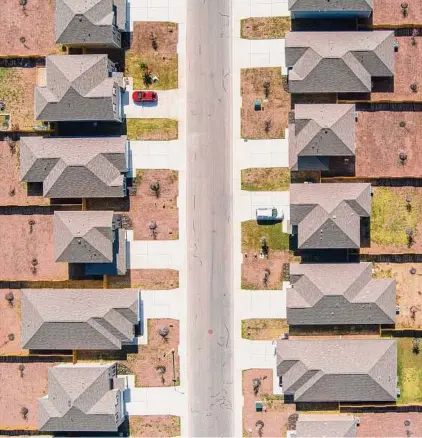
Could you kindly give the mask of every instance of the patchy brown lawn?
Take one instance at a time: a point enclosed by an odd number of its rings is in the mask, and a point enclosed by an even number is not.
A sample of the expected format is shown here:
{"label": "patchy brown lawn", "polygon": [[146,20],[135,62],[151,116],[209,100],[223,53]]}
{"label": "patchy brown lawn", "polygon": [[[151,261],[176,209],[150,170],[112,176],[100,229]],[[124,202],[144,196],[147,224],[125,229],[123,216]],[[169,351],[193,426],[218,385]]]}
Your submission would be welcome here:
{"label": "patchy brown lawn", "polygon": [[286,319],[248,319],[241,321],[242,327],[242,338],[246,339],[255,340],[271,340],[278,339],[285,333],[289,332],[289,327]]}
{"label": "patchy brown lawn", "polygon": [[[55,16],[54,12],[55,8],[55,0],[28,0],[24,9],[20,4],[18,0],[0,0],[0,38],[1,44],[0,55],[19,56],[25,56],[36,55],[43,56],[57,52],[54,32]],[[26,38],[24,43],[20,42],[21,37]]]}
{"label": "patchy brown lawn", "polygon": [[[0,280],[27,280],[31,281],[50,280],[64,280],[68,279],[68,266],[64,263],[56,263],[55,260],[53,234],[53,215],[0,215]],[[30,221],[35,221],[31,227]]]}
{"label": "patchy brown lawn", "polygon": [[[131,48],[135,53],[147,53],[149,54],[158,52],[160,53],[177,54],[178,34],[178,24],[170,22],[135,22],[132,35]],[[156,48],[153,47],[153,37],[156,41]]]}
{"label": "patchy brown lawn", "polygon": [[127,136],[129,140],[150,140],[165,141],[176,140],[178,137],[178,120],[161,118],[146,119],[126,119],[127,131]]}
{"label": "patchy brown lawn", "polygon": [[[422,132],[422,112],[394,112],[380,111],[378,112],[359,112],[356,127],[356,176],[377,177],[422,177],[422,158],[420,152],[419,145]],[[403,162],[398,155],[404,152],[408,158]]]}
{"label": "patchy brown lawn", "polygon": [[159,290],[174,289],[179,287],[179,271],[170,269],[141,269],[139,270],[129,270],[125,276],[119,276],[109,277],[109,288],[138,288],[146,290]]}
{"label": "patchy brown lawn", "polygon": [[27,190],[26,183],[20,182],[19,159],[19,142],[5,141],[0,141],[0,173],[2,177],[0,180],[0,205],[4,206],[15,205],[25,206],[26,205],[49,205],[49,200],[40,196],[27,196]]}
{"label": "patchy brown lawn", "polygon": [[168,415],[160,415],[154,416],[149,415],[149,416],[129,416],[130,437],[136,438],[147,437],[171,437],[180,436],[181,432],[180,423],[180,417]]}
{"label": "patchy brown lawn", "polygon": [[[264,425],[262,432],[262,437],[281,437],[286,435],[288,417],[295,412],[295,404],[284,404],[283,396],[274,396],[272,392],[273,380],[273,371],[270,369],[249,369],[242,372],[242,392],[244,397],[243,416],[243,430],[244,436],[258,437],[257,421],[262,421]],[[258,394],[254,395],[253,383],[253,379],[260,379],[260,384]],[[256,412],[255,401],[260,401],[264,403],[264,408],[263,412]]]}
{"label": "patchy brown lawn", "polygon": [[275,191],[279,190],[284,191],[289,189],[290,185],[290,168],[250,168],[241,170],[241,190],[258,191]]}
{"label": "patchy brown lawn", "polygon": [[422,415],[416,412],[400,413],[391,412],[389,413],[362,413],[354,414],[360,418],[360,425],[357,429],[357,437],[418,437],[422,436]]}
{"label": "patchy brown lawn", "polygon": [[[371,101],[389,100],[394,101],[422,101],[422,81],[420,81],[420,66],[422,59],[422,37],[416,37],[416,45],[412,45],[411,37],[395,37],[399,44],[398,52],[395,53],[395,64],[394,87],[394,92],[371,93]],[[414,83],[417,85],[417,92],[411,90],[410,85]],[[409,12],[412,7],[409,1]]]}
{"label": "patchy brown lawn", "polygon": [[[0,292],[0,355],[15,353],[22,353],[20,342],[21,330],[20,318],[21,314],[21,300],[20,302],[21,292],[19,289],[15,290],[9,289],[2,289]],[[10,302],[6,299],[6,295],[11,293],[15,298]]]}
{"label": "patchy brown lawn", "polygon": [[[286,90],[286,80],[281,73],[281,67],[275,67],[273,68],[250,68],[241,70],[241,94],[242,98],[241,119],[241,137],[249,139],[265,139],[284,138],[285,130],[288,125],[288,116],[290,109],[290,95]],[[254,103],[256,99],[262,99],[262,111],[255,111]],[[268,97],[266,97],[266,92],[264,86],[268,86]]]}
{"label": "patchy brown lawn", "polygon": [[279,39],[284,38],[286,33],[291,30],[291,22],[290,17],[252,17],[241,20],[241,38],[250,39]]}
{"label": "patchy brown lawn", "polygon": [[[38,409],[38,399],[46,394],[48,390],[48,369],[55,365],[54,363],[25,363],[23,372],[19,370],[20,363],[0,363],[0,384],[2,389],[0,392],[0,405],[3,407],[0,410],[0,429],[10,428],[11,429],[37,429]],[[21,412],[22,406],[28,409],[27,419],[23,419]]]}
{"label": "patchy brown lawn", "polygon": [[[396,280],[396,300],[400,307],[400,313],[396,318],[396,328],[422,328],[422,263],[375,263],[374,265],[376,278],[392,278]],[[411,275],[410,271],[412,268],[416,268],[416,273]],[[413,319],[411,309],[415,311]]]}
{"label": "patchy brown lawn", "polygon": [[[373,15],[373,25],[410,25],[409,27],[413,24],[422,24],[422,8],[420,2],[410,2],[412,1],[405,2],[401,0],[374,0]],[[401,5],[403,3],[408,3],[407,16],[403,16]]]}

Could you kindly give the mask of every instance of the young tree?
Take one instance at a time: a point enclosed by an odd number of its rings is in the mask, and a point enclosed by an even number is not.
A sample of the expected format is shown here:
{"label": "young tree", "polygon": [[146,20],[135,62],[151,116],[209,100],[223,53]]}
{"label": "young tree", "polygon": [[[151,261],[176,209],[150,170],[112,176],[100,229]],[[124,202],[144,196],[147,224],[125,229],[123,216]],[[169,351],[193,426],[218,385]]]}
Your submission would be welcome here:
{"label": "young tree", "polygon": [[264,422],[262,420],[258,420],[255,425],[257,429],[258,435],[260,437],[264,436],[263,435]]}
{"label": "young tree", "polygon": [[160,375],[162,384],[164,385],[165,381],[164,375],[166,372],[166,367],[163,365],[158,365],[160,366],[156,366],[156,370],[158,373]]}
{"label": "young tree", "polygon": [[151,191],[155,194],[156,198],[159,198],[160,194],[160,185],[158,181],[153,181],[152,183],[151,181],[150,187]]}
{"label": "young tree", "polygon": [[252,381],[254,395],[257,396],[261,385],[261,379],[255,378]]}
{"label": "young tree", "polygon": [[23,419],[26,420],[27,420],[27,416],[29,412],[29,411],[26,407],[22,407],[20,411],[20,413]]}

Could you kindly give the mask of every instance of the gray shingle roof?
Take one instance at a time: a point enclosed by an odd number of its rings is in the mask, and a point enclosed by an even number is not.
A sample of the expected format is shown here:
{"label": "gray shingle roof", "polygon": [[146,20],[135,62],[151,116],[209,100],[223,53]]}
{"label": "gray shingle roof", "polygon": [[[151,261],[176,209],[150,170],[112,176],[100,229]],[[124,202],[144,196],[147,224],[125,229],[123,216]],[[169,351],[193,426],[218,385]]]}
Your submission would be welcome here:
{"label": "gray shingle roof", "polygon": [[290,279],[292,287],[287,290],[287,317],[289,325],[327,325],[358,324],[394,324],[396,301],[395,280],[389,279],[372,279],[372,263],[348,263],[346,264],[290,264]]}
{"label": "gray shingle roof", "polygon": [[289,125],[289,156],[290,166],[292,170],[301,170],[300,158],[311,159],[314,165],[312,170],[325,170],[325,165],[319,161],[318,157],[342,156],[355,156],[355,105],[327,104],[304,105],[298,104],[295,108],[294,114],[295,118],[294,124]]}
{"label": "gray shingle roof", "polygon": [[62,364],[48,369],[48,396],[39,399],[38,410],[38,422],[39,430],[46,432],[65,432],[69,431],[78,432],[115,432],[124,419],[122,407],[123,401],[122,391],[115,386],[121,386],[121,378],[116,378],[116,364],[88,364]]}
{"label": "gray shingle roof", "polygon": [[289,10],[293,12],[304,11],[354,11],[352,12],[361,11],[373,11],[373,0],[331,0],[328,3],[327,0],[289,0],[288,4]]}
{"label": "gray shingle roof", "polygon": [[117,28],[113,33],[113,23],[114,19],[113,4],[116,8],[116,25],[121,31],[125,31],[126,11],[126,2],[109,0],[56,0],[55,13],[55,30],[56,42],[59,44],[93,44],[116,45],[117,40],[116,36]]}
{"label": "gray shingle roof", "polygon": [[126,136],[114,137],[80,138],[76,137],[68,138],[36,137],[22,137],[20,147],[20,160],[21,180],[28,182],[43,182],[43,196],[50,198],[86,198],[109,197],[124,197],[124,174],[127,170],[126,155]]}
{"label": "gray shingle roof", "polygon": [[56,211],[54,214],[54,231],[55,259],[57,262],[76,263],[113,263],[113,252],[114,230],[112,229],[113,221],[113,211]]}
{"label": "gray shingle roof", "polygon": [[360,248],[360,217],[369,217],[371,212],[371,189],[370,184],[360,183],[343,183],[327,184],[292,184],[290,188],[290,221],[293,226],[297,226],[298,242],[298,249]]}
{"label": "gray shingle roof", "polygon": [[48,121],[121,121],[119,113],[119,100],[120,88],[114,78],[109,76],[111,69],[107,55],[52,55],[46,57],[46,86],[35,86],[35,120]]}
{"label": "gray shingle roof", "polygon": [[278,340],[277,345],[277,375],[282,376],[283,392],[286,396],[294,396],[294,402],[337,402],[394,401],[396,397],[397,367],[397,345],[395,340],[375,339],[377,340]]}
{"label": "gray shingle roof", "polygon": [[299,414],[298,420],[296,424],[296,438],[333,437],[333,438],[348,437],[357,437],[357,420],[351,415],[339,415],[321,414],[315,415]]}
{"label": "gray shingle roof", "polygon": [[37,350],[118,350],[122,348],[122,343],[130,343],[134,338],[134,325],[138,324],[139,314],[138,292],[133,290],[57,289],[26,289],[22,291],[21,344],[23,348]]}
{"label": "gray shingle roof", "polygon": [[372,90],[372,77],[394,77],[394,33],[390,31],[373,31],[371,32],[289,32],[286,37],[285,50],[286,65],[290,68],[289,73],[289,92],[294,93],[337,93],[358,92],[367,93]]}

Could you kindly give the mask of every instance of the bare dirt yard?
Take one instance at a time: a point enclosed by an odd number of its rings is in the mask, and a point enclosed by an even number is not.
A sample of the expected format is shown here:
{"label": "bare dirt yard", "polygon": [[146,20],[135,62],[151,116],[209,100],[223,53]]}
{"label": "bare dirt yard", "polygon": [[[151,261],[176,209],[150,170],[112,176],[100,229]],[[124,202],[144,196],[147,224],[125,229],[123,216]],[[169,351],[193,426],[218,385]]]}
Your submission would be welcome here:
{"label": "bare dirt yard", "polygon": [[180,426],[180,417],[168,415],[158,415],[156,416],[130,416],[129,418],[130,436],[134,438],[149,437],[163,437],[161,438],[180,436],[181,431]]}
{"label": "bare dirt yard", "polygon": [[[422,83],[420,80],[420,66],[422,59],[422,37],[415,37],[416,44],[412,44],[412,37],[396,37],[395,39],[399,45],[398,51],[395,54],[394,92],[375,92],[371,93],[371,101],[380,101],[384,100],[391,101],[422,101]],[[417,87],[411,90],[411,84],[413,88],[413,83]],[[409,12],[412,8],[412,5],[409,5]]]}
{"label": "bare dirt yard", "polygon": [[49,205],[49,200],[40,196],[28,196],[26,183],[20,182],[19,159],[19,142],[10,141],[0,141],[0,173],[2,177],[0,180],[0,205],[5,206],[17,205],[21,206],[32,205]]}
{"label": "bare dirt yard", "polygon": [[0,280],[26,280],[30,281],[53,280],[64,280],[68,279],[68,266],[64,263],[56,263],[55,260],[53,234],[53,215],[0,215]]}
{"label": "bare dirt yard", "polygon": [[57,47],[55,43],[54,26],[55,22],[55,0],[27,0],[25,7],[20,5],[20,1],[8,0],[0,0],[0,41],[2,42],[0,50],[0,56],[29,56],[34,55],[43,56],[57,52]]}
{"label": "bare dirt yard", "polygon": [[[410,26],[422,23],[422,7],[420,2],[404,2],[401,0],[374,0],[373,15],[373,25],[408,25]],[[407,13],[406,16],[401,5],[405,3],[409,5],[406,9]]]}
{"label": "bare dirt yard", "polygon": [[[0,428],[19,429],[37,429],[38,413],[38,399],[46,394],[48,390],[48,369],[55,365],[54,363],[0,363],[0,384],[2,389],[0,392],[0,419]],[[22,415],[21,410],[25,407],[28,411],[26,418]],[[22,364],[24,368],[19,368]]]}
{"label": "bare dirt yard", "polygon": [[[359,112],[356,127],[356,176],[377,177],[422,177],[422,159],[419,148],[419,144],[422,133],[422,112],[395,112],[380,111],[378,112]],[[404,160],[399,157],[402,152],[406,155]]]}
{"label": "bare dirt yard", "polygon": [[393,412],[389,413],[362,413],[356,414],[360,420],[360,425],[357,429],[357,437],[418,437],[422,436],[422,417],[420,413],[413,412],[405,413],[398,413]]}
{"label": "bare dirt yard", "polygon": [[271,340],[278,339],[285,333],[289,332],[289,327],[286,319],[248,319],[246,320],[242,320],[242,338],[246,339],[255,340]]}
{"label": "bare dirt yard", "polygon": [[141,269],[139,270],[129,270],[125,276],[119,276],[109,277],[109,288],[139,288],[145,290],[159,290],[174,289],[179,287],[179,271],[170,269]]}
{"label": "bare dirt yard", "polygon": [[252,17],[241,20],[241,38],[250,39],[280,39],[284,38],[286,33],[291,30],[291,22],[290,17]]}
{"label": "bare dirt yard", "polygon": [[[287,91],[287,79],[281,75],[281,67],[272,67],[270,68],[250,68],[241,70],[241,94],[242,98],[241,119],[241,137],[248,139],[267,139],[284,138],[285,130],[288,125],[288,116],[290,109],[290,95]],[[256,110],[256,100],[261,101],[261,110]]]}
{"label": "bare dirt yard", "polygon": [[[400,307],[400,313],[396,318],[396,328],[422,328],[422,263],[375,263],[374,265],[376,278],[392,278],[396,280],[396,299],[397,303]],[[414,272],[412,268],[416,270]]]}
{"label": "bare dirt yard", "polygon": [[[242,382],[242,390],[244,398],[243,415],[243,436],[256,437],[260,436],[267,437],[280,437],[285,436],[287,428],[288,417],[295,413],[295,404],[284,404],[283,396],[275,396],[272,391],[273,383],[273,371],[270,369],[251,369],[243,371]],[[259,401],[263,403],[263,412],[256,412],[255,402]],[[256,396],[254,390],[254,379],[258,379],[259,382]],[[258,435],[260,427],[262,435]]]}
{"label": "bare dirt yard", "polygon": [[20,289],[2,289],[0,292],[0,355],[15,353],[22,353],[20,344],[21,326],[20,320],[21,310],[21,305],[20,298],[21,294]]}

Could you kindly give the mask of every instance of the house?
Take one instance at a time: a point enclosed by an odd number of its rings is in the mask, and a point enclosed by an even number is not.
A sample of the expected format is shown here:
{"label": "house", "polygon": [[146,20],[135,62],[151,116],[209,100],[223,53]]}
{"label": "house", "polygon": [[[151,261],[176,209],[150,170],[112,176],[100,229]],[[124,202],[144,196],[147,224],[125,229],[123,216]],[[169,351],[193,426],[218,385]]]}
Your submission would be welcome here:
{"label": "house", "polygon": [[125,388],[125,379],[117,376],[117,363],[102,364],[98,363],[79,363],[75,364],[61,364],[48,369],[48,394],[38,400],[38,427],[41,432],[116,432],[125,418],[123,394]]}
{"label": "house", "polygon": [[292,234],[297,237],[297,249],[358,249],[361,245],[361,232],[364,227],[363,219],[369,219],[371,212],[371,184],[361,183],[325,183],[323,184],[292,184],[290,190],[290,220],[292,227]]}
{"label": "house", "polygon": [[358,420],[354,417],[350,415],[322,414],[299,414],[296,426],[295,438],[302,438],[325,437],[329,438],[352,437],[357,437],[357,424]]}
{"label": "house", "polygon": [[124,275],[126,271],[126,232],[121,227],[121,215],[116,215],[111,211],[55,211],[54,216],[54,233],[55,261],[76,264],[84,264],[85,275]]}
{"label": "house", "polygon": [[372,263],[305,264],[291,264],[290,265],[290,278],[291,288],[287,288],[287,319],[290,326],[341,325],[355,325],[394,324],[396,315],[396,293],[395,280],[389,279],[372,279]]}
{"label": "house", "polygon": [[373,0],[333,0],[329,1],[325,0],[289,0],[288,6],[292,19],[300,19],[337,18],[357,18],[362,17],[366,18],[370,16],[373,10]]}
{"label": "house", "polygon": [[122,91],[124,87],[123,74],[117,73],[115,64],[108,59],[107,54],[99,55],[52,55],[46,57],[45,84],[35,87],[35,120],[54,122],[64,121],[68,122],[97,121],[122,122]]}
{"label": "house", "polygon": [[68,138],[31,136],[33,137],[22,137],[20,144],[20,164],[21,180],[31,184],[42,184],[42,191],[45,198],[117,198],[126,196],[126,174],[128,170],[128,144],[126,136],[116,137],[74,137]]}
{"label": "house", "polygon": [[397,367],[397,344],[395,339],[349,340],[340,339],[332,340],[318,340],[278,340],[277,345],[277,371],[284,394],[284,399],[286,403],[309,402],[391,402],[396,401]]}
{"label": "house", "polygon": [[139,293],[133,290],[93,289],[26,289],[22,291],[21,307],[21,340],[22,348],[33,350],[120,350],[123,345],[132,343],[135,338],[135,327],[139,322]]}
{"label": "house", "polygon": [[99,46],[115,48],[121,48],[121,33],[125,32],[127,24],[127,0],[56,0],[55,7],[55,33],[56,43],[72,47],[73,46],[94,47]]}
{"label": "house", "polygon": [[373,81],[378,78],[394,78],[394,31],[369,31],[367,32],[288,32],[285,41],[285,57],[288,70],[288,85],[290,93],[371,93]]}
{"label": "house", "polygon": [[354,160],[355,154],[355,105],[347,104],[297,104],[294,110],[294,123],[289,124],[289,162],[291,170],[296,171],[308,170],[315,171],[328,171],[336,166],[340,167],[345,161]]}

